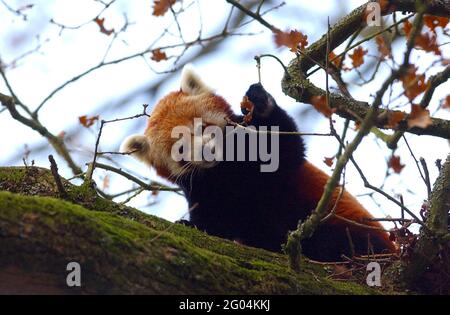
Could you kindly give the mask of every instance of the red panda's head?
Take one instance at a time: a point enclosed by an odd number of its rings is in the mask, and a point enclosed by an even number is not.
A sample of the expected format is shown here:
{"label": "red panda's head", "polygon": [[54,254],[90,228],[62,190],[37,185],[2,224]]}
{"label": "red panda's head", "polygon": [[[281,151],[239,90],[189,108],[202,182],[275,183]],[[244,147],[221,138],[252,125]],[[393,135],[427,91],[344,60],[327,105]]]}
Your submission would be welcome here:
{"label": "red panda's head", "polygon": [[194,168],[208,168],[214,166],[216,162],[200,161],[176,161],[173,157],[172,151],[175,143],[180,139],[173,133],[178,126],[190,131],[191,140],[193,144],[196,136],[203,146],[211,145],[212,137],[206,134],[195,135],[194,125],[194,119],[201,118],[202,124],[196,128],[204,128],[210,126],[217,126],[223,130],[227,124],[227,119],[233,114],[229,105],[222,97],[215,94],[197,75],[190,66],[185,66],[182,72],[181,87],[179,91],[172,92],[161,99],[155,107],[148,121],[148,125],[144,135],[132,135],[125,140],[121,147],[121,152],[131,152],[134,157],[155,168],[159,175],[174,181],[179,176],[190,172]]}

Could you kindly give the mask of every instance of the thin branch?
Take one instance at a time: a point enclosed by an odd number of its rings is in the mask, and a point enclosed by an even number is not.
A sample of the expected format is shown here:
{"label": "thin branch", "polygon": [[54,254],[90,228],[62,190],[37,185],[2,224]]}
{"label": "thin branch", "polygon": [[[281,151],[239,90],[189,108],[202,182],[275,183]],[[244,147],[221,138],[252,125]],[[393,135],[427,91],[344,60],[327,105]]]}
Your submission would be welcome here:
{"label": "thin branch", "polygon": [[[298,101],[309,103],[312,96],[325,96],[327,92],[319,88],[306,79],[306,72],[318,61],[325,60],[327,48],[327,40],[325,35],[320,39],[311,45],[305,50],[300,58],[296,58],[292,60],[288,68],[289,76],[284,77],[282,83],[282,88],[285,93]],[[333,50],[356,31],[360,28],[365,11],[366,5],[363,5],[355,10],[336,24],[330,31],[330,45],[329,50]],[[355,114],[361,117],[365,117],[368,113],[371,107],[365,102],[361,102],[340,94],[330,93],[330,104],[331,108],[335,108],[336,112],[339,116],[353,120],[357,120]],[[450,121],[436,118],[431,118],[432,123],[425,128],[419,128],[417,127],[409,128],[407,123],[400,123],[394,130],[405,131],[419,135],[431,135],[441,137],[446,139],[450,138]],[[401,76],[406,67],[409,62],[409,58],[415,37],[420,30],[422,14],[418,14],[418,18],[415,19],[415,28],[410,37],[407,50],[405,52],[403,65],[391,75],[391,82],[386,82],[389,85]],[[431,4],[427,3],[426,7],[419,10],[423,13],[431,13],[442,16],[450,15],[450,8],[439,2],[436,1]],[[390,110],[381,110],[375,122],[375,126],[379,128],[390,128],[388,118],[395,112]],[[415,1],[399,1],[392,0],[396,5],[390,5],[397,10],[402,10],[402,8],[408,8],[412,12],[416,12]],[[438,7],[441,8],[441,13],[436,12]]]}
{"label": "thin branch", "polygon": [[[281,59],[274,55],[270,54],[262,54],[258,56],[257,57],[259,59],[266,57],[269,57],[274,59],[278,61],[278,62],[282,67],[286,75],[289,75],[287,69],[287,68],[281,60]],[[256,56],[255,58],[256,60]]]}
{"label": "thin branch", "polygon": [[48,158],[50,162],[50,166],[51,172],[54,178],[60,197],[64,199],[67,199],[67,193],[61,180],[61,178],[58,173],[58,168],[53,156],[54,155],[49,155]]}
{"label": "thin branch", "polygon": [[116,168],[112,166],[96,162],[96,168],[104,169],[113,172],[122,176],[134,182],[146,190],[153,191],[162,191],[179,192],[182,190],[179,188],[174,188],[163,185],[153,181],[149,184],[148,184],[133,176],[123,171],[122,169]]}
{"label": "thin branch", "polygon": [[[190,42],[174,44],[170,45],[162,46],[158,48],[153,48],[151,47],[139,52],[123,57],[106,62],[102,61],[96,65],[77,75],[62,84],[49,93],[41,102],[33,112],[33,116],[37,116],[39,112],[46,103],[56,94],[69,85],[75,82],[93,72],[103,67],[118,64],[122,62],[141,57],[157,49],[164,50],[174,48],[184,47],[188,48],[197,44],[201,44],[207,42],[215,41],[219,39],[225,37],[224,32],[219,33],[202,39],[196,39]],[[249,35],[250,34],[232,33],[227,32],[226,36],[235,36]]]}
{"label": "thin branch", "polygon": [[[301,241],[311,237],[323,218],[329,213],[329,204],[344,168],[363,139],[370,131],[374,125],[378,114],[378,110],[382,103],[383,96],[393,82],[401,76],[408,66],[411,49],[414,46],[415,38],[420,30],[424,10],[420,12],[414,22],[413,30],[406,49],[402,66],[397,71],[393,71],[389,77],[384,82],[381,87],[377,92],[375,98],[354,139],[347,147],[336,163],[335,169],[325,185],[324,191],[315,209],[307,219],[300,225],[298,229],[289,234],[285,249],[289,257],[290,265],[294,270],[299,271],[301,254]],[[331,43],[333,41],[332,37],[329,26],[325,40],[325,60],[327,61]],[[329,103],[328,93],[328,85],[325,94]],[[328,77],[328,71],[326,71],[326,77]]]}
{"label": "thin branch", "polygon": [[271,30],[273,32],[279,31],[277,30],[279,29],[269,23],[264,19],[262,17],[258,12],[256,13],[248,9],[244,6],[238,2],[234,0],[225,0],[229,3],[243,12],[247,15],[251,17],[259,22],[264,26]]}
{"label": "thin branch", "polygon": [[[144,103],[143,108],[143,113],[128,117],[115,119],[111,120],[102,120],[101,123],[97,137],[95,145],[94,155],[93,160],[90,164],[90,167],[87,173],[86,179],[87,181],[91,181],[96,165],[96,161],[99,154],[100,154],[98,150],[100,144],[100,140],[105,124],[134,119],[139,118],[143,116],[150,117],[150,115],[146,112],[148,105]],[[127,152],[128,155],[134,153],[132,152]],[[113,152],[108,152],[111,153]]]}
{"label": "thin branch", "polygon": [[125,200],[119,203],[123,205],[124,205],[131,201],[132,199],[136,197],[144,191],[145,191],[145,189],[141,187],[134,191],[134,193]]}
{"label": "thin branch", "polygon": [[[341,58],[341,67],[344,60],[344,56],[351,50],[372,39],[382,34],[391,30],[391,29],[396,27],[410,18],[415,14],[411,14],[406,17],[379,31],[353,44],[352,44],[345,48],[345,49],[342,53],[338,54],[331,59],[330,58],[330,62],[332,62]],[[308,73],[307,76],[308,77],[315,73],[320,68],[316,68]]]}
{"label": "thin branch", "polygon": [[356,162],[352,156],[351,161],[352,163],[355,167],[360,176],[363,181],[365,187],[374,191],[378,193],[397,205],[404,211],[407,213],[414,219],[415,223],[419,223],[422,227],[426,229],[426,227],[422,220],[418,218],[415,214],[402,203],[390,195],[385,192],[381,189],[377,187],[372,185],[367,179],[359,165]]}
{"label": "thin branch", "polygon": [[0,103],[6,107],[14,119],[36,131],[44,137],[46,138],[56,151],[68,164],[74,175],[82,173],[82,171],[73,160],[62,138],[56,136],[51,133],[36,119],[29,119],[23,116],[17,111],[13,98],[0,93]]}
{"label": "thin branch", "polygon": [[424,179],[427,189],[428,200],[430,198],[431,198],[432,191],[430,179],[428,168],[427,164],[424,158],[420,157],[422,158],[419,159],[423,169],[425,178]]}
{"label": "thin branch", "polygon": [[279,131],[263,130],[259,130],[247,127],[233,121],[229,119],[226,119],[229,124],[244,130],[252,133],[263,134],[272,134],[283,135],[304,136],[332,136],[332,134],[330,133],[312,133],[306,132],[286,131]]}
{"label": "thin branch", "polygon": [[[347,147],[336,163],[335,169],[325,185],[323,193],[315,209],[307,219],[299,227],[296,231],[290,233],[285,249],[289,256],[290,264],[294,270],[299,271],[300,266],[301,248],[301,241],[304,239],[310,238],[323,218],[326,216],[329,210],[329,204],[336,186],[337,186],[344,168],[355,150],[356,150],[363,139],[370,131],[374,123],[381,100],[382,95],[387,88],[388,82],[392,79],[388,79],[383,85],[378,93],[375,101],[361,125],[360,129],[351,143]],[[327,35],[327,43],[331,42],[330,34]],[[328,72],[325,73],[328,77]]]}
{"label": "thin branch", "polygon": [[[423,174],[418,161],[407,140],[406,137],[403,136],[403,138],[408,149],[415,162],[416,166],[421,177],[425,184],[427,185],[427,182],[425,177],[424,174]],[[428,196],[430,195],[429,193]]]}

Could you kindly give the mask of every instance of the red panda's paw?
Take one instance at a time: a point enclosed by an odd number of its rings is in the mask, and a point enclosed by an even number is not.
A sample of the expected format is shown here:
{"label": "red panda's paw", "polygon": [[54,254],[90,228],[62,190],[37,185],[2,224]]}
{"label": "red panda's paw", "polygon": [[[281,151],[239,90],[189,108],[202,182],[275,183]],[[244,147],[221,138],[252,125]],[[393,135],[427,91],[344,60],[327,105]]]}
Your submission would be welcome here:
{"label": "red panda's paw", "polygon": [[[262,118],[266,118],[271,114],[272,110],[276,105],[276,103],[272,96],[266,91],[260,83],[257,83],[250,86],[245,95],[248,99],[254,105],[254,109],[252,115],[253,119]],[[246,115],[245,109],[244,107],[242,110],[244,115]]]}

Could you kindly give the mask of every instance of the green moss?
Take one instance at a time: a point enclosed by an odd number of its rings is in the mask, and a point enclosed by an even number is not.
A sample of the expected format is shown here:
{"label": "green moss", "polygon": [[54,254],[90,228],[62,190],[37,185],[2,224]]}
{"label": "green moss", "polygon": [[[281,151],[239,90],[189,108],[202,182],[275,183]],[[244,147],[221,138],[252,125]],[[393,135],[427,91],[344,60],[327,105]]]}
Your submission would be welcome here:
{"label": "green moss", "polygon": [[23,168],[19,168],[9,167],[7,168],[0,168],[0,182],[5,182],[3,181],[9,180],[16,184],[20,183],[23,179],[25,175],[26,170]]}
{"label": "green moss", "polygon": [[70,261],[81,262],[83,277],[82,293],[194,293],[198,294],[217,293],[228,294],[232,293],[263,294],[279,293],[308,294],[368,294],[376,292],[368,288],[349,283],[341,283],[324,278],[326,274],[322,267],[305,264],[303,273],[297,274],[288,269],[286,258],[282,255],[239,245],[207,235],[199,231],[180,225],[175,225],[150,216],[145,219],[152,221],[152,225],[146,225],[103,211],[93,211],[69,202],[47,197],[32,197],[0,192],[0,236],[0,266],[15,265],[27,271],[37,271],[61,278],[60,288],[64,288],[66,264]]}
{"label": "green moss", "polygon": [[31,193],[35,193],[39,194],[43,192],[47,192],[51,193],[55,190],[55,186],[49,179],[49,175],[51,178],[51,173],[47,170],[42,168],[32,167],[0,167],[0,190],[6,190],[15,192],[28,191]]}
{"label": "green moss", "polygon": [[65,291],[66,264],[70,261],[81,262],[84,282],[82,293],[224,293],[268,294],[275,293],[306,294],[371,294],[377,292],[367,287],[347,282],[338,282],[327,279],[328,272],[320,265],[302,263],[302,273],[296,274],[288,266],[286,256],[259,249],[239,245],[230,241],[212,237],[195,229],[169,222],[134,209],[99,197],[91,185],[76,186],[62,179],[68,197],[66,201],[42,196],[59,197],[52,174],[46,169],[31,167],[27,168],[0,168],[0,189],[22,194],[0,193],[0,266],[17,265],[25,272],[42,273],[47,275],[46,279],[55,278],[61,280],[56,285]]}

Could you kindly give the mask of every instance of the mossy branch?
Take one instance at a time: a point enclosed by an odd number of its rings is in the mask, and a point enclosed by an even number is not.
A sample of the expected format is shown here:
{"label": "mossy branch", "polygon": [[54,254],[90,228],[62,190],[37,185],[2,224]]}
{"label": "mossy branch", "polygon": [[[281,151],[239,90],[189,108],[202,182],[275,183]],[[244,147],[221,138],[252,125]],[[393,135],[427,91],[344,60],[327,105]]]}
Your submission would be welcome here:
{"label": "mossy branch", "polygon": [[[368,4],[376,1],[368,1],[368,2],[355,9],[344,17],[331,27],[330,32],[330,51],[332,51],[346,40],[364,24],[365,24],[366,10]],[[305,54],[310,58],[303,57],[294,59],[291,62],[290,67],[294,68],[303,73],[306,73],[314,64],[310,59],[317,61],[325,60],[327,48],[327,38],[325,33],[321,38],[311,45],[305,50]],[[447,1],[432,0],[430,1],[426,1],[426,6],[424,9],[424,13],[445,17],[450,17],[450,3]],[[390,0],[388,10],[380,13],[386,15],[395,11],[402,12],[417,12],[416,0]]]}
{"label": "mossy branch", "polygon": [[[326,59],[327,39],[324,34],[320,39],[308,47],[301,56],[292,60],[288,67],[288,75],[285,75],[282,81],[282,88],[284,93],[301,102],[310,103],[311,96],[326,96],[326,91],[312,84],[307,78],[309,69],[314,66],[316,62],[321,62]],[[365,23],[364,18],[367,4],[363,4],[336,23],[330,30],[330,51],[339,46],[361,27]],[[367,116],[370,107],[368,103],[356,100],[344,95],[333,93],[329,93],[329,106],[334,108],[339,116],[356,121]],[[416,1],[412,0],[395,1],[390,0],[390,11],[381,12],[386,15],[392,11],[402,11],[419,12],[420,17],[426,13],[446,17],[450,16],[450,3],[441,1],[426,1],[424,5],[416,6]],[[409,128],[406,120],[399,123],[395,129],[398,133],[393,141],[398,141],[400,133],[406,132],[421,135],[429,135],[450,139],[450,121],[431,117],[431,124],[424,128],[413,127]],[[396,111],[388,110],[380,110],[374,125],[379,128],[388,128],[388,119]],[[448,69],[435,79],[432,87],[425,97],[424,103],[432,94],[435,87],[448,79]],[[406,60],[409,60],[409,54],[413,47],[414,41],[409,40],[408,46]],[[415,29],[419,30],[421,25],[415,25]]]}
{"label": "mossy branch", "polygon": [[[424,9],[423,6],[414,22],[414,26],[405,51],[403,64],[386,79],[376,94],[374,101],[364,118],[357,134],[353,140],[346,148],[344,152],[339,158],[333,173],[326,183],[323,193],[315,209],[304,223],[299,223],[298,229],[289,235],[285,248],[286,251],[289,256],[290,264],[294,270],[299,271],[300,267],[301,251],[301,241],[311,237],[321,222],[329,212],[329,205],[334,191],[339,182],[342,173],[348,161],[352,159],[352,155],[363,139],[371,130],[375,123],[379,108],[381,106],[383,96],[394,81],[400,77],[408,66],[410,55],[415,39],[421,28]],[[327,52],[331,44],[330,29],[327,37],[328,39]],[[326,95],[329,104],[330,102],[328,89]]]}
{"label": "mossy branch", "polygon": [[[312,96],[326,96],[326,91],[317,87],[307,79],[309,69],[316,65],[323,69],[321,65],[326,58],[327,46],[327,36],[325,33],[322,37],[303,51],[299,51],[300,56],[292,60],[282,81],[282,89],[284,93],[300,102],[309,103]],[[343,18],[330,28],[329,37],[329,50],[332,51],[359,30],[365,23],[366,9],[368,4],[375,1],[370,1],[354,10]],[[389,9],[381,13],[387,15],[394,11],[405,12],[418,12],[422,15],[429,14],[445,17],[450,17],[450,3],[443,1],[427,1],[422,5],[417,6],[416,0],[389,0]],[[334,108],[339,116],[356,121],[367,116],[370,107],[368,103],[356,100],[350,97],[334,93],[329,93],[329,101],[330,107]],[[394,129],[398,132],[395,137],[400,138],[401,133],[406,132],[421,135],[430,135],[450,139],[450,121],[436,118],[431,118],[432,123],[425,128],[409,127],[405,120]],[[273,32],[279,29],[264,19],[258,12],[253,12],[235,0],[226,0],[231,4]],[[379,128],[388,128],[388,118],[395,112],[391,110],[380,110],[374,125]],[[387,31],[392,27],[399,24],[400,21],[378,33]],[[411,52],[412,47],[406,51]]]}
{"label": "mossy branch", "polygon": [[403,273],[403,279],[409,286],[413,285],[420,279],[422,274],[426,271],[426,267],[432,263],[443,246],[447,244],[450,239],[450,235],[448,231],[448,220],[450,205],[450,153],[441,169],[440,173],[434,185],[430,200],[428,215],[426,222],[426,227],[433,233],[428,233],[426,229],[422,229],[417,243],[415,247],[410,261],[405,267]]}
{"label": "mossy branch", "polygon": [[[101,198],[90,189],[72,185],[62,178],[62,182],[72,202],[55,199],[59,194],[51,172],[42,168],[28,167],[0,168],[0,190],[9,190],[17,193],[0,191],[0,293],[56,294],[373,294],[378,292],[364,285],[359,285],[348,281],[342,282],[329,279],[325,266],[304,262],[301,268],[306,271],[299,275],[290,269],[284,255],[239,245],[230,241],[210,236],[198,230],[178,224],[174,224],[131,208]],[[66,285],[66,267],[69,262],[78,262],[81,266],[81,288],[71,288]],[[22,194],[34,194],[29,197]]]}

